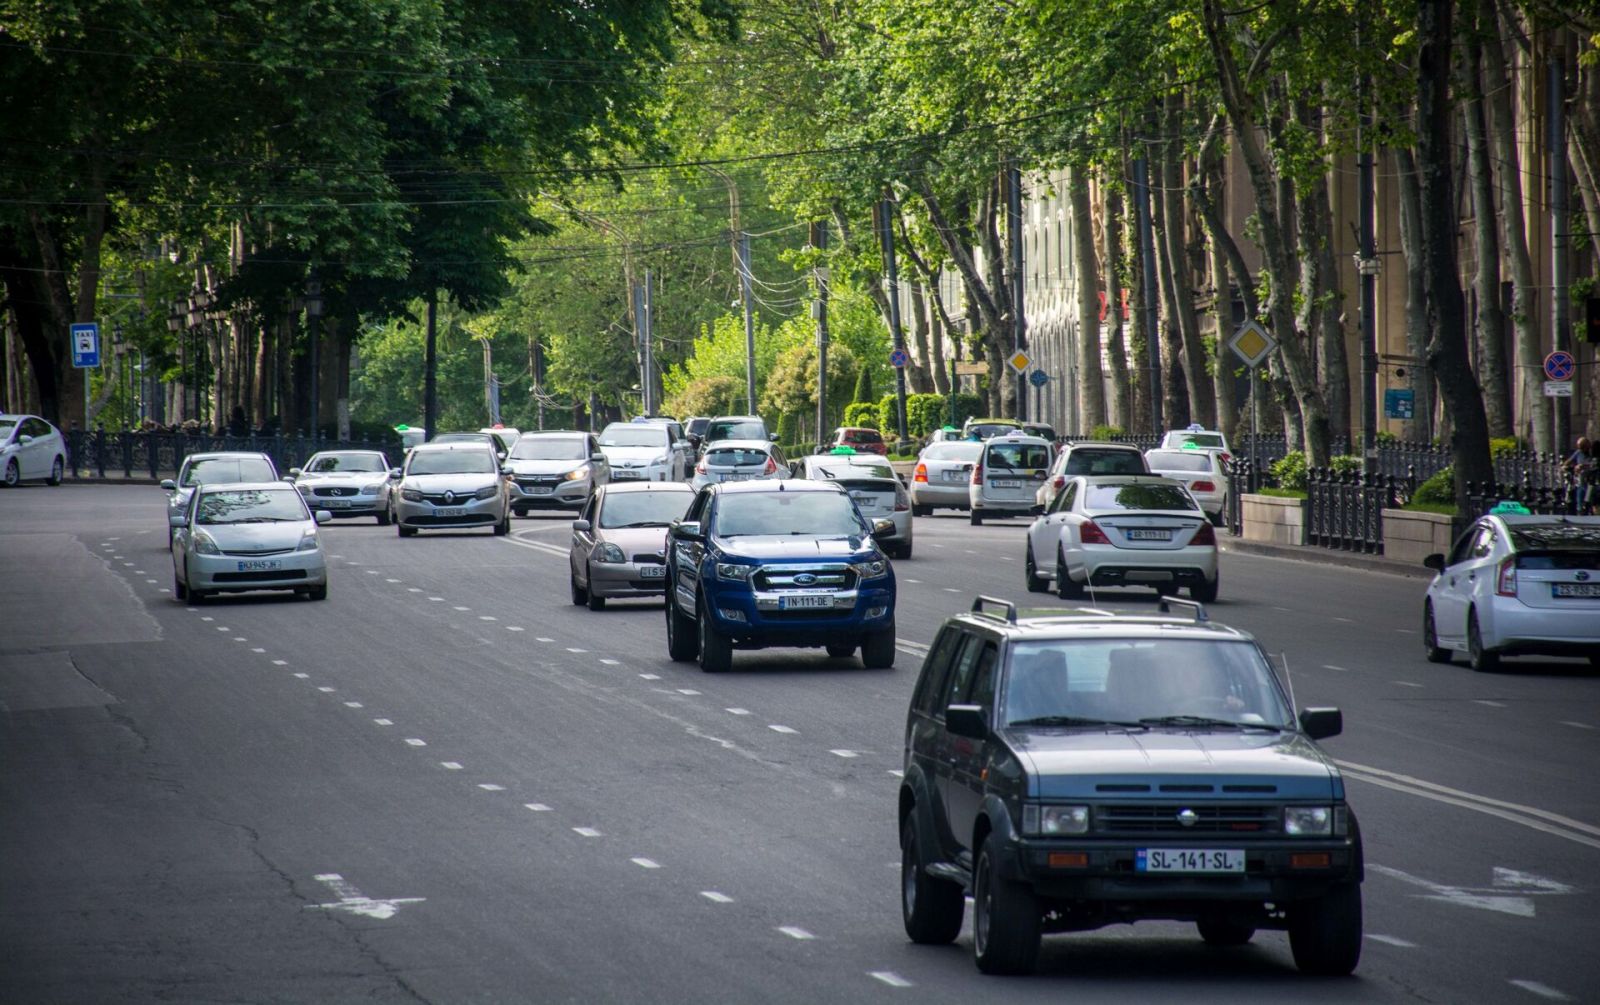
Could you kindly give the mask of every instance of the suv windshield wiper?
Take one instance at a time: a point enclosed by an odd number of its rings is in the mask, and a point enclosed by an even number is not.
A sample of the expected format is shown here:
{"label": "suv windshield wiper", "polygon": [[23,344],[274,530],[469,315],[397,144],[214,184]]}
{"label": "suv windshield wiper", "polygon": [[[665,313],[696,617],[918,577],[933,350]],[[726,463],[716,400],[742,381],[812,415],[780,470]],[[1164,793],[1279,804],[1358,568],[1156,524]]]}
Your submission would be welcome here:
{"label": "suv windshield wiper", "polygon": [[1264,722],[1260,723],[1242,722],[1188,714],[1141,718],[1140,723],[1150,726],[1202,727],[1236,729],[1261,729],[1281,732],[1281,728]]}
{"label": "suv windshield wiper", "polygon": [[1143,721],[1139,722],[1121,721],[1062,715],[1047,715],[1011,721],[1008,726],[1110,727],[1137,729],[1146,729],[1150,728]]}

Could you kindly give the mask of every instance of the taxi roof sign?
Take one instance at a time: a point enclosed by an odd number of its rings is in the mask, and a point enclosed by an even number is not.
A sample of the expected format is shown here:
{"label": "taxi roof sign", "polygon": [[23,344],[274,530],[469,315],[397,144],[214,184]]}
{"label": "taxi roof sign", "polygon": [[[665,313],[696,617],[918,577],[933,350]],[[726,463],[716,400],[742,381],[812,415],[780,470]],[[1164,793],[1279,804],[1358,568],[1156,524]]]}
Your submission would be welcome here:
{"label": "taxi roof sign", "polygon": [[1523,504],[1514,500],[1502,500],[1489,512],[1495,515],[1509,514],[1514,515],[1532,515],[1530,510]]}
{"label": "taxi roof sign", "polygon": [[852,447],[843,445],[833,447],[828,453],[838,455],[854,455],[857,451]]}

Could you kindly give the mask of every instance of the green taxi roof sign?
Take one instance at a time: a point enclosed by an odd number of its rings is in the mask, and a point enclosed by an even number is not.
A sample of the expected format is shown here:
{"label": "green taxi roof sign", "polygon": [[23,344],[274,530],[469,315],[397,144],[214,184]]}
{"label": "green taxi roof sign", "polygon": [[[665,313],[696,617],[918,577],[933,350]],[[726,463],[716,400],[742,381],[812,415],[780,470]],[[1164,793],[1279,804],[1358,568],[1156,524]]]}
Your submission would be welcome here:
{"label": "green taxi roof sign", "polygon": [[842,445],[832,448],[829,452],[830,454],[841,455],[853,455],[857,452],[854,448],[847,446]]}
{"label": "green taxi roof sign", "polygon": [[403,423],[394,426],[393,429],[397,432],[405,432],[410,430],[409,425]]}
{"label": "green taxi roof sign", "polygon": [[1531,515],[1531,511],[1523,504],[1514,500],[1501,500],[1490,512],[1495,515]]}

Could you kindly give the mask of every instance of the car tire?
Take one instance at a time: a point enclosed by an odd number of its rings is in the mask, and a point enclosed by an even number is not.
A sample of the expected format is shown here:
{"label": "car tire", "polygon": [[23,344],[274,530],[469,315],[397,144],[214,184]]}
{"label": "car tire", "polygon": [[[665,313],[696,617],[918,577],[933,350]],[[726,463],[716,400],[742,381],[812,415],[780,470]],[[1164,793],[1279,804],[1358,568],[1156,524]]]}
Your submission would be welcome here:
{"label": "car tire", "polygon": [[186,602],[189,598],[189,592],[187,586],[180,581],[177,574],[176,569],[174,569],[173,578],[173,586],[172,590],[175,601]]}
{"label": "car tire", "polygon": [[1350,974],[1359,962],[1362,939],[1362,906],[1360,885],[1352,883],[1337,885],[1320,897],[1290,905],[1288,930],[1291,950],[1297,967],[1304,973],[1326,976],[1344,976]]}
{"label": "car tire", "polygon": [[4,483],[7,488],[14,488],[19,486],[21,481],[19,463],[13,458],[6,466],[4,474]]}
{"label": "car tire", "polygon": [[58,486],[63,482],[64,468],[64,459],[58,454],[54,459],[52,466],[51,472],[47,480],[48,484],[52,486]]}
{"label": "car tire", "polygon": [[830,658],[839,659],[849,658],[854,655],[856,648],[854,644],[830,644],[825,647],[827,654]]}
{"label": "car tire", "polygon": [[1188,587],[1189,598],[1202,603],[1214,603],[1217,599],[1220,587],[1220,572],[1218,575],[1210,580],[1205,581],[1201,584]]}
{"label": "car tire", "polygon": [[328,586],[325,584],[321,586],[312,587],[307,590],[307,596],[310,601],[322,601],[327,599],[328,593]]}
{"label": "car tire", "polygon": [[1027,591],[1031,593],[1047,593],[1050,588],[1050,581],[1037,575],[1037,568],[1030,542],[1027,547],[1025,559],[1025,578]]}
{"label": "car tire", "polygon": [[1424,615],[1423,640],[1426,660],[1430,662],[1444,664],[1449,663],[1451,659],[1451,654],[1450,650],[1438,646],[1435,619],[1431,601],[1425,604]]}
{"label": "car tire", "polygon": [[969,512],[969,521],[971,526],[981,526],[983,523],[983,514],[974,509]]}
{"label": "car tire", "polygon": [[892,669],[896,654],[896,631],[892,622],[888,627],[868,635],[861,646],[861,656],[863,665],[869,669]]}
{"label": "car tire", "polygon": [[580,586],[576,578],[575,570],[569,568],[569,583],[571,603],[575,606],[583,606],[588,604],[588,590]]}
{"label": "car tire", "polygon": [[493,532],[494,536],[507,536],[510,531],[510,524],[511,516],[510,511],[508,508],[504,514],[502,520],[494,526]]}
{"label": "car tire", "polygon": [[964,892],[959,884],[930,876],[927,872],[916,823],[916,812],[914,807],[901,824],[902,861],[901,866],[902,912],[906,935],[915,943],[927,945],[945,945],[955,940],[962,927],[965,904]]}
{"label": "car tire", "polygon": [[1083,585],[1073,580],[1068,572],[1064,558],[1064,554],[1058,551],[1055,585],[1057,598],[1068,600],[1078,600],[1083,598],[1085,593]]}
{"label": "car tire", "polygon": [[397,529],[398,538],[407,538],[415,536],[418,532],[416,528],[408,527],[396,520],[395,525]]}
{"label": "car tire", "polygon": [[912,509],[912,513],[913,517],[924,516],[930,516],[932,512],[932,506],[913,504]]}
{"label": "car tire", "polygon": [[1203,917],[1197,920],[1197,928],[1200,936],[1207,945],[1221,947],[1233,947],[1247,944],[1256,932],[1254,925],[1228,917]]}
{"label": "car tire", "polygon": [[678,608],[669,584],[666,600],[667,636],[669,658],[676,662],[687,662],[695,659],[698,654],[697,626],[694,620],[681,613]]}
{"label": "car tire", "polygon": [[1499,654],[1483,646],[1476,610],[1472,609],[1468,614],[1467,637],[1470,666],[1474,671],[1488,673],[1497,671],[1500,667]]}
{"label": "car tire", "polygon": [[1040,949],[1041,915],[1037,900],[1031,888],[1008,880],[1000,875],[998,858],[1000,837],[991,833],[981,848],[973,876],[974,913],[973,918],[973,954],[978,969],[986,974],[1007,975],[1032,973]]}
{"label": "car tire", "polygon": [[513,512],[516,517],[521,518],[527,518],[529,511],[527,508],[514,508]]}
{"label": "car tire", "polygon": [[912,556],[912,545],[909,541],[905,543],[896,545],[889,552],[891,558],[895,560],[910,560]]}
{"label": "car tire", "polygon": [[606,605],[606,598],[598,595],[592,588],[592,577],[591,580],[591,585],[588,591],[587,600],[587,606],[589,610],[597,612],[605,609]]}
{"label": "car tire", "polygon": [[388,509],[382,509],[376,516],[377,526],[389,526],[391,523],[391,518]]}
{"label": "car tire", "polygon": [[697,622],[699,642],[699,665],[704,673],[724,673],[732,668],[732,647],[731,640],[717,633],[712,625],[712,619],[704,609],[704,602],[702,597],[698,605],[701,609]]}

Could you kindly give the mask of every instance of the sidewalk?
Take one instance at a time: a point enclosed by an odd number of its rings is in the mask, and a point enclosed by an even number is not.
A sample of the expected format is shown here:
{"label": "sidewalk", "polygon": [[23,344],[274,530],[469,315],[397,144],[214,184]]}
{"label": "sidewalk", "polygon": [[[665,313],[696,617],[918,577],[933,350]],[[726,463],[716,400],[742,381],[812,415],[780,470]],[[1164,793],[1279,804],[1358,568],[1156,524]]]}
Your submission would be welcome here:
{"label": "sidewalk", "polygon": [[1224,530],[1219,530],[1218,538],[1221,551],[1344,567],[1426,581],[1433,579],[1434,573],[1419,564],[1403,563],[1379,556],[1311,546],[1282,545],[1251,541],[1235,537]]}
{"label": "sidewalk", "polygon": [[[145,485],[154,486],[159,484],[160,479],[152,478],[146,473],[135,472],[131,477],[125,477],[121,471],[108,469],[106,474],[103,478],[96,473],[86,472],[76,475],[68,470],[62,484],[104,484]],[[176,474],[163,474],[164,478],[175,478]]]}

